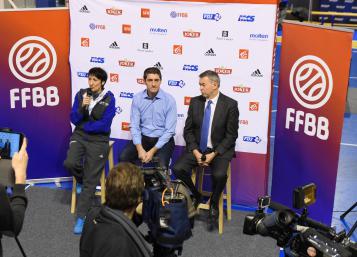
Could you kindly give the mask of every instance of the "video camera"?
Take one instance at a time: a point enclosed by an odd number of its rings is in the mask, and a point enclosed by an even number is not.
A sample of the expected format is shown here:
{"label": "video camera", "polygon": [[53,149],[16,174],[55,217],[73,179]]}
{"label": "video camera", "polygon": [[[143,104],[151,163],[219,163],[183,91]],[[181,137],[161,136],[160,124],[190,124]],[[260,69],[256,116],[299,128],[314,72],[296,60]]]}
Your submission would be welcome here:
{"label": "video camera", "polygon": [[[313,204],[316,200],[316,185],[312,183],[302,187],[296,188],[293,193],[293,206],[296,210],[303,208],[302,214],[299,214],[287,207],[278,203],[272,202],[270,196],[260,197],[258,200],[258,208],[254,215],[248,215],[245,217],[243,233],[249,235],[253,235],[257,234],[271,237],[277,240],[277,245],[284,248],[285,256],[294,257],[308,257],[312,256],[321,257],[357,257],[357,244],[349,239],[344,230],[337,234],[335,229],[307,217],[307,206]],[[270,214],[264,213],[267,206],[275,211]]]}

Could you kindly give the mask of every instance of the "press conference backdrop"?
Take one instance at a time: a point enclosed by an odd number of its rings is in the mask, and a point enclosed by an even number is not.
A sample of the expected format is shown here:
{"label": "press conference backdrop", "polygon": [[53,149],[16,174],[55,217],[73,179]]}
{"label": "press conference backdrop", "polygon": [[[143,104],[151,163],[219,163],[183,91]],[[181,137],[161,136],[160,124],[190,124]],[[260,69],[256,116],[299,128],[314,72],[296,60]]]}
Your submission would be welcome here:
{"label": "press conference backdrop", "polygon": [[198,75],[208,69],[217,71],[221,78],[221,92],[237,100],[240,112],[239,135],[236,146],[239,157],[232,162],[233,168],[234,202],[256,203],[256,196],[266,193],[268,145],[268,135],[272,70],[277,8],[276,4],[253,3],[259,1],[243,1],[246,3],[231,3],[219,4],[213,3],[150,1],[120,1],[78,0],[70,2],[71,35],[70,58],[72,81],[72,99],[80,88],[87,87],[87,71],[94,66],[101,66],[110,74],[106,88],[115,94],[117,101],[117,112],[112,125],[112,137],[123,139],[130,139],[130,109],[133,95],[145,89],[142,77],[145,68],[154,66],[160,69],[163,75],[161,88],[175,96],[178,112],[175,141],[177,145],[184,146],[183,129],[191,96],[199,95]]}

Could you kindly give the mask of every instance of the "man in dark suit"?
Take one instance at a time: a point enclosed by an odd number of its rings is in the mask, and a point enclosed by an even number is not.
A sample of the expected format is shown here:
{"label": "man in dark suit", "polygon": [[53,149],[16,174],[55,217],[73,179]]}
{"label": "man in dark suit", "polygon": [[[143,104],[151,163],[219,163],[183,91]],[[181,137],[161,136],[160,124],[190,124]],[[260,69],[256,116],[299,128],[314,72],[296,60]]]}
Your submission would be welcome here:
{"label": "man in dark suit", "polygon": [[238,124],[239,112],[237,102],[231,98],[219,92],[220,83],[220,79],[217,73],[211,70],[207,70],[199,75],[199,80],[200,90],[202,95],[192,98],[190,104],[184,130],[184,136],[186,143],[186,152],[182,155],[173,168],[174,174],[188,186],[193,194],[196,209],[201,200],[201,195],[195,187],[191,179],[190,173],[194,167],[201,166],[205,167],[210,166],[212,173],[212,193],[210,201],[210,206],[208,224],[208,229],[212,230],[214,224],[218,218],[218,204],[220,196],[224,189],[227,178],[227,169],[230,161],[235,155],[235,143],[238,136]]}

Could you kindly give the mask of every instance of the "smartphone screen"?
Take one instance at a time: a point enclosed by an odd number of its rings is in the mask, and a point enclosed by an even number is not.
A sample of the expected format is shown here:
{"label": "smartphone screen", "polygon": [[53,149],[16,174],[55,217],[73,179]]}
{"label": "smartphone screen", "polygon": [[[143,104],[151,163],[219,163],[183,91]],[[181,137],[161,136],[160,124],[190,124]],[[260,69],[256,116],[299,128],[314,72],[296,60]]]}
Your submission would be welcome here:
{"label": "smartphone screen", "polygon": [[15,152],[18,152],[22,143],[23,138],[21,133],[14,132],[0,131],[0,155],[2,159],[12,159],[13,156]]}

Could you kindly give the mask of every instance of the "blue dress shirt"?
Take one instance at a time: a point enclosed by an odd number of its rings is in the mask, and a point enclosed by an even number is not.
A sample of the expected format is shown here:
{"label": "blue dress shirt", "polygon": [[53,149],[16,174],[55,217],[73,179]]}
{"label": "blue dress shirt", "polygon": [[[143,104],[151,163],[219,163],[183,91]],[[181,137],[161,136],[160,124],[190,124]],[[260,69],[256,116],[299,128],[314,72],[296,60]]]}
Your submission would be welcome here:
{"label": "blue dress shirt", "polygon": [[155,146],[159,149],[171,139],[175,134],[177,119],[177,111],[175,99],[169,94],[160,89],[156,96],[152,99],[148,97],[147,90],[145,90],[134,95],[131,108],[130,125],[130,129],[134,145],[141,144],[141,136],[144,135],[150,137],[159,137],[158,141]]}

